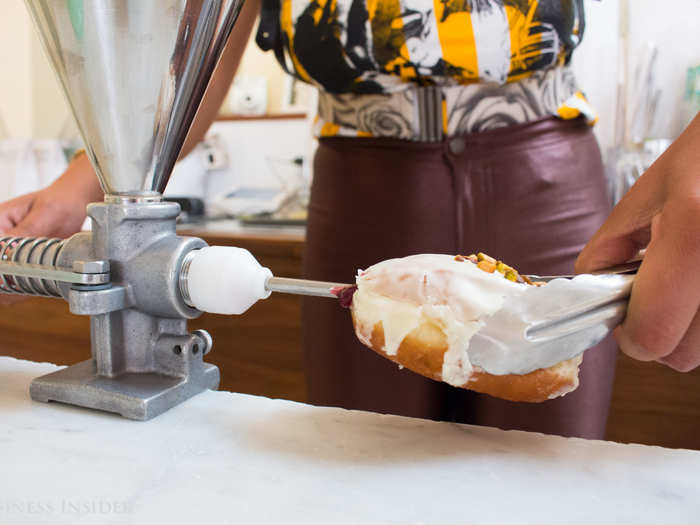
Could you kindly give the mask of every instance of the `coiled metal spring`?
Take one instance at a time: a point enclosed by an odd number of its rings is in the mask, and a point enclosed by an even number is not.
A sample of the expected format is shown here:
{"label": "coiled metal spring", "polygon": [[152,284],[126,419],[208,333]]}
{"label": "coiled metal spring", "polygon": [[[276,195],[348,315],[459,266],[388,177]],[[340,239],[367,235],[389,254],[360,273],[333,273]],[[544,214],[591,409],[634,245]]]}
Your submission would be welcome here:
{"label": "coiled metal spring", "polygon": [[[65,243],[65,239],[38,237],[6,237],[0,237],[0,261],[9,261],[20,264],[31,264],[55,267],[61,251]],[[62,297],[57,282],[53,280],[17,276],[4,274],[0,274],[0,293]]]}

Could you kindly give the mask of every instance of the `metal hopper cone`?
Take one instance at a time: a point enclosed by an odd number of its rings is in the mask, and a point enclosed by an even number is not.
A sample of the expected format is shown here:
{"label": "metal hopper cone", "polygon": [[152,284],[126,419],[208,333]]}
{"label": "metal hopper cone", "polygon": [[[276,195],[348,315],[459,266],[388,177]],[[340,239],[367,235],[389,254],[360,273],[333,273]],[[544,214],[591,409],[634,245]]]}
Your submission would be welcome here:
{"label": "metal hopper cone", "polygon": [[104,192],[108,195],[139,198],[157,197],[164,190],[212,74],[244,0],[26,0],[42,41],[57,74]]}

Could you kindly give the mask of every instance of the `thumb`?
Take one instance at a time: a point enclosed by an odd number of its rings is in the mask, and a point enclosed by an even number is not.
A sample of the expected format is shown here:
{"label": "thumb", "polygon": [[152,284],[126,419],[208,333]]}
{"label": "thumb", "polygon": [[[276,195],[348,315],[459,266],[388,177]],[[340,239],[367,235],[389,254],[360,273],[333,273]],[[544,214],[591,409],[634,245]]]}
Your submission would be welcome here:
{"label": "thumb", "polygon": [[12,228],[6,234],[16,236],[36,236],[49,237],[56,236],[57,232],[61,232],[62,218],[58,216],[57,210],[53,210],[48,206],[33,201],[23,216],[17,220]]}
{"label": "thumb", "polygon": [[700,225],[697,220],[700,206],[688,198],[686,203],[677,198],[653,219],[652,239],[635,279],[627,315],[623,323],[616,332],[622,351],[637,359],[644,360],[660,359],[672,353],[688,330],[700,306],[700,274],[697,270],[697,262],[700,258],[700,247],[697,241],[700,235]]}
{"label": "thumb", "polygon": [[10,200],[4,203],[0,204],[0,234],[7,235],[17,235],[14,232],[17,227],[29,213],[34,200],[35,194],[31,193]]}
{"label": "thumb", "polygon": [[615,207],[608,218],[586,245],[578,257],[575,267],[576,273],[586,273],[622,263],[628,260],[648,244],[651,237],[651,224],[654,217],[662,209],[663,197],[662,178],[652,166],[632,187],[624,197]]}

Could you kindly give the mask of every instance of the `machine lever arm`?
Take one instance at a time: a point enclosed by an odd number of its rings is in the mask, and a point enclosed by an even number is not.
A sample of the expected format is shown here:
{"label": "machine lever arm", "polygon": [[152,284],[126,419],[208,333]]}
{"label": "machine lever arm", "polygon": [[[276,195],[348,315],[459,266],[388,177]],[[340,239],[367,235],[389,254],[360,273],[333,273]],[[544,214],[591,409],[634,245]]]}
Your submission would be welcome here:
{"label": "machine lever arm", "polygon": [[10,261],[0,261],[0,274],[31,278],[50,280],[74,284],[87,285],[99,285],[109,283],[110,279],[110,272],[102,273],[81,273],[65,269],[61,269],[54,266],[25,263],[21,263]]}

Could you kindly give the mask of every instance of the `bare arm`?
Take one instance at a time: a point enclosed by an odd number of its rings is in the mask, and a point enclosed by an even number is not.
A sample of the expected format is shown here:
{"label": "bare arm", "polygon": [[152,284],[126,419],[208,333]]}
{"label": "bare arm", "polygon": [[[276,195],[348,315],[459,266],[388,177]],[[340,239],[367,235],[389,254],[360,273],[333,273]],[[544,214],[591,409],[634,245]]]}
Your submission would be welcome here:
{"label": "bare arm", "polygon": [[245,0],[240,14],[223,52],[189,132],[179,158],[186,157],[203,138],[211,124],[215,119],[231,84],[232,80],[241,60],[244,51],[248,42],[253,25],[260,10],[260,0]]}

